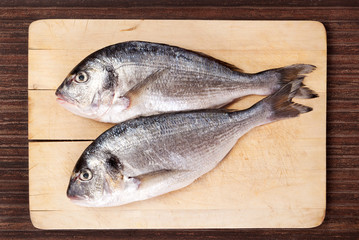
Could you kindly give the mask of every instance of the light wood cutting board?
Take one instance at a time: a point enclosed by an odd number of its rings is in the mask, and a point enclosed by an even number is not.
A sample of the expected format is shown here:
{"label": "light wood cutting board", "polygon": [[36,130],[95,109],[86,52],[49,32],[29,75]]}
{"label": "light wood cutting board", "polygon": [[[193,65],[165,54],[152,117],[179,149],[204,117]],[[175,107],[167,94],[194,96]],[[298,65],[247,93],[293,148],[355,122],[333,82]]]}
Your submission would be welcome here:
{"label": "light wood cutting board", "polygon": [[[85,229],[168,228],[305,228],[318,226],[324,220],[326,199],[326,33],[322,24],[310,21],[263,21],[125,20],[40,20],[31,24],[29,31],[29,78],[28,82],[29,110],[29,195],[31,219],[35,227],[43,229]],[[92,52],[108,45],[129,40],[140,40],[166,43],[205,53],[224,61],[234,64],[248,72],[256,72],[297,63],[315,64],[318,69],[305,78],[305,84],[319,93],[320,97],[315,99],[295,99],[296,102],[311,106],[314,110],[295,119],[285,120],[256,128],[241,138],[225,159],[213,170],[186,188],[151,199],[118,207],[104,208],[87,208],[74,205],[66,198],[66,190],[71,172],[79,156],[92,140],[112,125],[100,123],[73,115],[56,103],[54,92],[72,68],[81,60]],[[240,109],[247,107],[258,101],[262,97],[250,96],[234,103],[229,107]]]}

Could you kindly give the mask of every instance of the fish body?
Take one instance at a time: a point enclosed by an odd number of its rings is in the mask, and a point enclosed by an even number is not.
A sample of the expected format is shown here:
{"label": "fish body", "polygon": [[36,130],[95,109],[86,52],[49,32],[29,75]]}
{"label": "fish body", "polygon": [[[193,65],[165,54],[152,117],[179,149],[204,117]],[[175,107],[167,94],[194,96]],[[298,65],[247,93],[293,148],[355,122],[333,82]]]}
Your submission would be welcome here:
{"label": "fish body", "polygon": [[286,85],[273,95],[269,96],[246,110],[231,112],[223,110],[213,110],[173,113],[138,118],[121,123],[108,130],[98,137],[83,153],[76,164],[71,177],[67,192],[67,196],[77,204],[92,207],[104,207],[121,205],[150,198],[185,187],[207,172],[211,171],[228,154],[239,138],[253,128],[265,124],[282,119],[294,117],[311,110],[311,108],[291,102],[292,98],[300,88],[301,80],[296,80]]}
{"label": "fish body", "polygon": [[[314,65],[299,64],[291,65],[286,67],[268,70],[254,74],[245,73],[237,67],[204,54],[165,44],[135,41],[130,41],[109,46],[99,50],[88,56],[73,69],[56,91],[58,102],[70,111],[78,115],[104,122],[116,123],[141,116],[148,116],[162,113],[214,108],[218,108],[231,102],[240,97],[253,94],[262,95],[268,95],[273,93],[289,82],[296,79],[303,79],[305,74],[309,73],[315,69]],[[296,97],[309,98],[318,96],[303,84],[297,92]]]}

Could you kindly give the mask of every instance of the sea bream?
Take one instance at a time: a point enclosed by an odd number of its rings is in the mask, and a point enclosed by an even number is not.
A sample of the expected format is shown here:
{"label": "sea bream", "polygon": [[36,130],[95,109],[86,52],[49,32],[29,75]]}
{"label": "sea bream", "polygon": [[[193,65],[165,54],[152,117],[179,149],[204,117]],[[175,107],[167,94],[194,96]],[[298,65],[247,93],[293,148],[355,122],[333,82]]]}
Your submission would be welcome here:
{"label": "sea bream", "polygon": [[118,124],[106,131],[87,147],[80,157],[75,166],[71,176],[66,195],[76,204],[91,207],[101,207],[116,206],[150,198],[182,188],[190,184],[198,178],[213,169],[230,151],[240,137],[255,127],[282,119],[296,117],[300,114],[312,111],[310,107],[297,104],[291,101],[302,83],[300,79],[287,84],[274,94],[265,98],[246,110],[239,111],[215,110],[205,110],[175,113],[170,113],[134,119]]}
{"label": "sea bream", "polygon": [[[240,97],[253,94],[260,95],[268,95],[273,93],[289,82],[296,79],[303,79],[305,75],[313,71],[316,66],[304,64],[296,64],[280,68],[268,70],[253,74],[245,73],[235,66],[201,53],[163,44],[137,41],[130,41],[108,46],[93,53],[80,62],[69,74],[56,91],[57,100],[64,107],[75,114],[100,121],[116,123],[141,116],[146,116],[169,112],[187,111],[191,110],[217,108],[227,104]],[[295,97],[312,98],[318,95],[302,84]]]}

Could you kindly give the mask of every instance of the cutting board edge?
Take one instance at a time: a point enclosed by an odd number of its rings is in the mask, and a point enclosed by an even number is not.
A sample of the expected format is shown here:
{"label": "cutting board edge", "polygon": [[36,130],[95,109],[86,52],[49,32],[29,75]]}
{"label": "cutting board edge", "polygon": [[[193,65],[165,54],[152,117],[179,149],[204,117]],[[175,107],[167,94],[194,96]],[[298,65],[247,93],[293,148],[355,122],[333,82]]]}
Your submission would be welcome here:
{"label": "cutting board edge", "polygon": [[[30,218],[33,225],[35,227],[39,229],[63,229],[61,228],[50,228],[39,225],[37,221],[38,216],[36,216],[36,210],[31,210],[31,206],[30,209]],[[326,207],[324,207],[321,221],[318,223],[313,224],[313,226],[305,227],[301,226],[295,227],[292,228],[313,228],[319,226],[323,223],[325,217]],[[103,229],[156,229],[154,228],[100,228]],[[190,229],[209,228],[213,228],[211,227],[196,227],[190,228],[186,227],[177,227],[175,228],[184,229]],[[317,21],[288,21],[291,22],[315,22],[321,24],[324,28],[324,26],[321,22]],[[43,20],[38,20],[33,22],[33,23],[41,21],[48,20],[52,21],[58,19],[41,19]],[[72,228],[75,229],[99,229],[95,227],[91,228]],[[220,228],[234,228],[232,227],[224,226],[220,226]],[[160,229],[169,229],[174,227],[164,227]],[[182,21],[180,20],[164,20],[167,21]],[[256,226],[251,226],[253,227],[245,227],[248,228],[256,228]],[[32,24],[32,22],[29,27],[29,35],[30,33],[30,28]],[[198,21],[209,21],[207,20],[195,20]],[[224,20],[227,21],[237,21],[235,20]],[[131,21],[135,19],[127,19]],[[52,140],[45,139],[51,142]],[[281,226],[281,228],[285,227],[287,226]],[[275,21],[268,21],[271,22],[277,22]],[[70,228],[63,228],[66,229],[72,229]],[[125,19],[120,19],[123,20],[127,20]],[[57,20],[61,20],[63,19],[59,19]],[[80,19],[78,20],[82,20],[84,19]],[[94,19],[92,20],[96,20],[98,19]],[[111,19],[107,19],[105,20],[109,20]],[[40,141],[44,141],[46,140],[42,140]],[[324,204],[326,201],[325,199]],[[245,22],[247,21],[242,21]],[[254,21],[249,21],[252,22]],[[324,30],[325,32],[325,27]],[[325,81],[327,80],[326,78]],[[326,151],[325,154],[326,156]],[[30,158],[29,161],[30,163]],[[268,227],[263,227],[266,228]]]}
{"label": "cutting board edge", "polygon": [[[138,227],[134,227],[136,224],[131,223],[127,225],[113,227],[95,226],[88,226],[80,227],[71,225],[55,226],[50,225],[45,222],[45,224],[41,224],[37,219],[41,220],[41,215],[37,216],[35,215],[41,211],[34,210],[30,210],[30,219],[33,226],[38,229],[45,230],[93,230],[97,229],[110,230],[129,230],[134,229],[141,230],[166,229],[242,229],[246,228],[251,229],[257,228],[266,229],[285,228],[292,229],[310,229],[318,227],[323,224],[326,214],[326,207],[322,208],[312,208],[318,211],[318,215],[313,220],[304,224],[300,220],[293,224],[290,222],[286,224],[282,223],[279,227],[277,226],[271,225],[271,223],[264,224],[259,222],[258,225],[250,223],[248,224],[244,224],[240,222],[240,216],[236,219],[231,219],[232,224],[224,223],[219,223],[217,220],[219,215],[216,213],[208,215],[206,219],[206,223],[196,223],[197,225],[189,226],[185,224],[175,226],[167,223],[173,222],[170,220],[177,219],[182,219],[184,224],[186,221],[186,219],[182,217],[178,218],[178,214],[173,214],[173,211],[171,211],[172,217],[173,219],[168,219],[165,224],[160,225],[158,224],[153,224],[153,220],[148,226],[144,226],[144,224],[138,224],[137,223]],[[188,212],[188,217],[194,215]],[[209,211],[203,209],[202,212]],[[208,223],[208,222],[212,220],[212,223]],[[298,210],[300,213],[300,209],[295,209]],[[304,215],[303,219],[306,220]]]}

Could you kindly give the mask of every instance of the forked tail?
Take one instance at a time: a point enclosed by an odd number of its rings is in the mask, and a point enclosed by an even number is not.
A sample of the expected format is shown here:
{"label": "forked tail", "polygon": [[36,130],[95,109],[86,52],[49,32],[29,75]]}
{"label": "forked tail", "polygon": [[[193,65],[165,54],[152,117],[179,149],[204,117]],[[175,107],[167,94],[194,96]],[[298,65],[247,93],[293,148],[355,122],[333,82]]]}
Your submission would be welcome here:
{"label": "forked tail", "polygon": [[239,123],[242,128],[247,128],[246,132],[247,131],[252,128],[269,123],[283,119],[292,118],[299,116],[301,114],[309,112],[313,110],[311,107],[306,106],[296,103],[292,102],[292,99],[296,94],[300,88],[302,83],[302,79],[298,79],[288,83],[281,88],[273,94],[268,96],[255,104],[251,107],[245,110],[239,111],[227,111],[234,121]]}
{"label": "forked tail", "polygon": [[276,121],[281,119],[297,117],[300,114],[312,111],[312,108],[307,106],[292,102],[292,98],[300,91],[302,84],[302,79],[298,79],[288,83],[275,93],[267,97],[255,105],[259,104],[264,108],[263,110],[267,112],[266,117],[268,122]]}
{"label": "forked tail", "polygon": [[[278,90],[285,85],[293,81],[299,80],[304,80],[306,74],[310,73],[316,69],[315,65],[303,64],[295,64],[280,68],[272,69],[257,73],[253,76],[257,81],[262,83],[267,87],[263,88],[269,92],[264,92],[265,94],[269,94],[273,93]],[[300,81],[300,84],[297,90],[296,89],[295,97],[302,98],[313,98],[318,97],[317,93],[307,87]]]}

